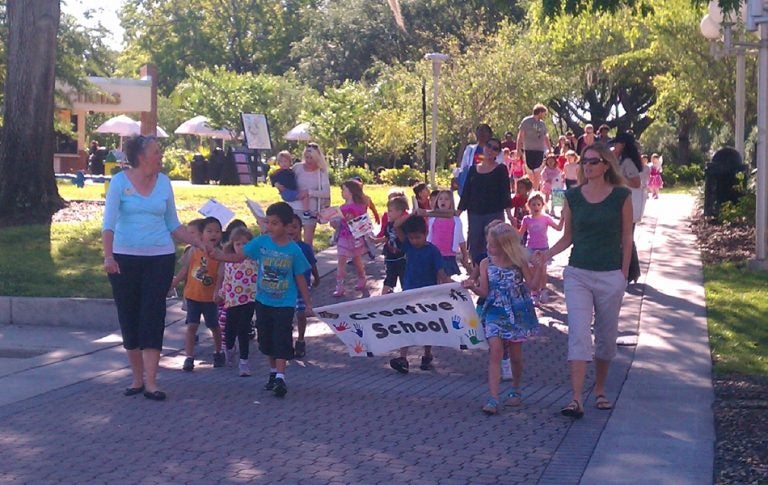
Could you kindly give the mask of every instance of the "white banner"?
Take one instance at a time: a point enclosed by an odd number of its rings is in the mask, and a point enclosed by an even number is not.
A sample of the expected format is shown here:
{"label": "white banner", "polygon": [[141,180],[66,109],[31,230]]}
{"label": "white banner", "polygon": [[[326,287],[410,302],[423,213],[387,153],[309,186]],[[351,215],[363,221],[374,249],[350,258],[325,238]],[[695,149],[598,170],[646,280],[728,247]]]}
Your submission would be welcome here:
{"label": "white banner", "polygon": [[419,346],[428,345],[450,347],[460,349],[487,349],[483,330],[471,296],[459,283],[447,283],[408,291],[325,306],[315,309],[316,316],[327,324],[346,346],[351,356],[381,355],[406,346]]}

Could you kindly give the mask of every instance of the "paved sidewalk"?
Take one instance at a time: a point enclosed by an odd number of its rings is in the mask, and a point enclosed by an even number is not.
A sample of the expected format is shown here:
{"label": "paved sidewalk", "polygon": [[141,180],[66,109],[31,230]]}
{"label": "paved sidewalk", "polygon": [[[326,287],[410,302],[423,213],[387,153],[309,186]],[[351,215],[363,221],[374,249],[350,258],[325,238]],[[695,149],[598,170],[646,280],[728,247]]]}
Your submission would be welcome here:
{"label": "paved sidewalk", "polygon": [[[588,395],[585,419],[575,422],[559,415],[559,408],[568,401],[569,387],[565,358],[567,330],[560,269],[566,256],[555,258],[549,282],[559,296],[540,313],[543,335],[525,346],[524,407],[504,410],[501,416],[485,417],[479,410],[486,394],[486,353],[436,348],[436,371],[419,372],[414,350],[411,374],[402,377],[388,368],[388,356],[350,359],[337,339],[320,323],[309,324],[307,359],[292,362],[287,373],[288,395],[282,401],[261,390],[267,371],[263,358],[252,350],[253,378],[238,378],[235,368],[215,369],[207,362],[190,373],[181,372],[183,316],[177,307],[170,310],[160,381],[170,398],[162,404],[120,394],[130,380],[123,352],[115,336],[62,329],[0,327],[0,439],[0,481],[82,483],[86,482],[137,483],[235,482],[370,483],[398,482],[445,483],[614,483],[645,481],[655,483],[710,483],[714,439],[709,355],[699,259],[685,220],[692,207],[691,197],[667,195],[649,204],[645,223],[637,228],[637,242],[644,269],[644,281],[627,293],[620,326],[621,345],[609,378],[609,397],[617,402],[611,412],[596,411]],[[348,287],[350,299],[379,293],[384,268],[380,259],[367,265],[371,285],[362,295]],[[335,278],[329,273],[312,295],[316,306],[330,303]],[[211,339],[201,332],[200,356],[211,357]],[[333,269],[333,252],[322,254],[323,268]]]}

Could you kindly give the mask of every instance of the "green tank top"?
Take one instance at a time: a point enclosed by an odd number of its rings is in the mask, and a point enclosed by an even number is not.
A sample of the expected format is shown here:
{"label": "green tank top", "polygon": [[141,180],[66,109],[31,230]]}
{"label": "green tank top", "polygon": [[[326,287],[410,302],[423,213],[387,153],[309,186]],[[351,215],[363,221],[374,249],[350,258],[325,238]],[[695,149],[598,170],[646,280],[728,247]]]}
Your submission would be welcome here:
{"label": "green tank top", "polygon": [[607,271],[620,270],[622,263],[621,233],[622,223],[622,208],[626,198],[630,196],[630,190],[625,187],[615,187],[609,195],[602,201],[594,204],[587,201],[581,191],[581,187],[575,187],[566,191],[566,197],[571,213],[572,248],[569,261],[570,266],[593,271]]}

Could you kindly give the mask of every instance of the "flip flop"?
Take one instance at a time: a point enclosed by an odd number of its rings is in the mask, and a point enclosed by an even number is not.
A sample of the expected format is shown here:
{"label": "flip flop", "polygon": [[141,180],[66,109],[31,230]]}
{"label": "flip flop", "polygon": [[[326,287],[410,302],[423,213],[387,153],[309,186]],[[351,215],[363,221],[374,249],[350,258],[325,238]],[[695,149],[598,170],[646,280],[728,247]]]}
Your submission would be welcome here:
{"label": "flip flop", "polygon": [[568,405],[561,409],[561,414],[564,416],[572,417],[576,419],[579,419],[583,417],[584,413],[580,403],[576,400],[572,400]]}
{"label": "flip flop", "polygon": [[596,396],[595,401],[595,405],[597,409],[602,410],[610,410],[613,408],[613,404],[607,399],[605,395],[600,394]]}
{"label": "flip flop", "polygon": [[135,387],[130,387],[125,389],[123,393],[124,396],[131,396],[139,394],[143,392],[144,392],[144,386],[142,385],[141,387],[133,388]]}

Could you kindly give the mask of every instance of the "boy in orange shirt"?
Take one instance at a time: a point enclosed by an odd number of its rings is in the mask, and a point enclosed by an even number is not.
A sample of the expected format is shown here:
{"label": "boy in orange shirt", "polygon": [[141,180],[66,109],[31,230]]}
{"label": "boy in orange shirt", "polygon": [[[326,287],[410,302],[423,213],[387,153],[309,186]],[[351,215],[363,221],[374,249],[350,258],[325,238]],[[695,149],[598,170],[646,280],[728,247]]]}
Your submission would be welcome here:
{"label": "boy in orange shirt", "polygon": [[[184,291],[184,297],[187,303],[185,350],[186,358],[183,365],[183,371],[190,371],[194,370],[194,359],[195,339],[201,320],[201,315],[205,320],[205,324],[211,332],[214,342],[215,351],[213,361],[214,367],[223,367],[225,363],[224,353],[220,351],[222,338],[218,320],[218,309],[215,299],[215,291],[217,287],[218,271],[219,262],[207,256],[202,250],[196,248],[186,253],[182,261],[182,269],[172,283],[172,289],[176,286],[182,278],[186,280]],[[222,238],[222,227],[217,218],[208,217],[201,221],[202,240],[208,249],[212,250],[219,246]]]}

